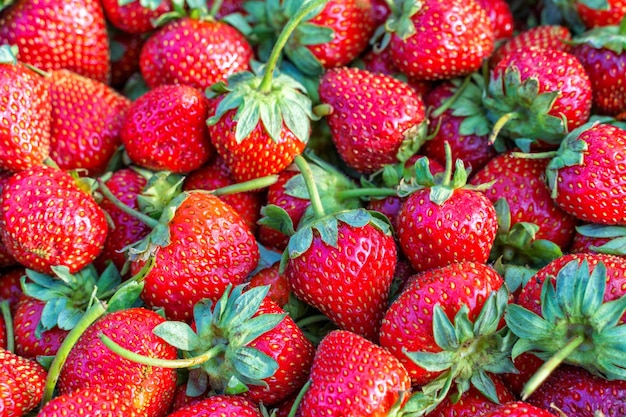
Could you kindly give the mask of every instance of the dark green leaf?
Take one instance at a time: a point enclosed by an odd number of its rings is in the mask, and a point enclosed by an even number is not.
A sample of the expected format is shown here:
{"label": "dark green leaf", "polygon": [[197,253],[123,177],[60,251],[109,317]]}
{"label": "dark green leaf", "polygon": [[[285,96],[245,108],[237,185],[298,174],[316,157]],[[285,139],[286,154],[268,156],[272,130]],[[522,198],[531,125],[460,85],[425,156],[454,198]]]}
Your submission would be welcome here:
{"label": "dark green leaf", "polygon": [[237,343],[243,345],[247,345],[254,340],[264,334],[271,331],[283,321],[286,314],[262,314],[252,318],[241,324],[237,329],[238,336],[241,335],[241,340],[234,340],[230,343]]}
{"label": "dark green leaf", "polygon": [[238,108],[237,115],[237,123],[235,137],[237,143],[241,143],[244,139],[248,137],[251,133],[258,125],[260,118],[260,111],[259,104],[253,100],[249,100],[242,106]]}
{"label": "dark green leaf", "polygon": [[407,357],[416,364],[430,372],[440,372],[451,368],[455,362],[455,352],[449,351],[436,352],[438,353],[426,352],[405,352]]}
{"label": "dark green leaf", "polygon": [[125,284],[118,290],[113,295],[109,300],[107,310],[109,312],[119,311],[127,309],[136,304],[145,285],[144,281],[133,281]]}
{"label": "dark green leaf", "polygon": [[499,401],[495,385],[493,381],[489,375],[482,371],[473,374],[470,381],[473,386],[489,400],[495,403],[499,403]]}
{"label": "dark green leaf", "polygon": [[332,28],[315,24],[307,23],[301,23],[297,28],[293,34],[297,38],[300,45],[318,45],[328,43],[332,41],[334,37],[334,31]]}
{"label": "dark green leaf", "polygon": [[238,296],[235,290],[231,295],[233,308],[226,312],[225,313],[223,318],[224,322],[228,327],[233,329],[238,327],[253,316],[259,309],[269,290],[269,286],[261,286],[251,288]]}
{"label": "dark green leaf", "polygon": [[325,244],[332,247],[337,248],[338,242],[338,219],[334,216],[326,216],[315,220],[310,226],[319,232],[320,238]]}
{"label": "dark green leaf", "polygon": [[542,318],[533,312],[525,308],[515,304],[509,304],[505,318],[507,324],[513,333],[521,339],[535,340],[538,338],[553,334],[553,325]]}
{"label": "dark green leaf", "polygon": [[457,336],[455,328],[439,304],[436,304],[433,309],[433,331],[434,339],[438,346],[442,348],[445,351],[456,351],[459,346],[459,340]]}
{"label": "dark green leaf", "polygon": [[166,321],[158,325],[153,329],[153,333],[161,338],[171,345],[184,351],[191,351],[200,348],[202,342],[198,336],[194,331],[187,323],[174,321]]}
{"label": "dark green leaf", "polygon": [[291,236],[295,234],[295,231],[292,219],[286,211],[281,207],[271,204],[261,208],[261,213],[262,217],[258,223],[280,232],[287,236]]}

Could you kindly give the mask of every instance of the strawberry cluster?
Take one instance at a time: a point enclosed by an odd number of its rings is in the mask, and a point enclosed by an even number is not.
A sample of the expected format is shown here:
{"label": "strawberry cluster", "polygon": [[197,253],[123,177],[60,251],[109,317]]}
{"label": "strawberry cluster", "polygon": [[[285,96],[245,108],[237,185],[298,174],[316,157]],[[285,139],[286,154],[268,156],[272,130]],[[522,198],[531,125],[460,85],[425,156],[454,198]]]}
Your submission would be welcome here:
{"label": "strawberry cluster", "polygon": [[390,416],[516,416],[623,417],[626,405],[626,0],[0,0],[0,416],[135,416],[146,417],[227,416]]}

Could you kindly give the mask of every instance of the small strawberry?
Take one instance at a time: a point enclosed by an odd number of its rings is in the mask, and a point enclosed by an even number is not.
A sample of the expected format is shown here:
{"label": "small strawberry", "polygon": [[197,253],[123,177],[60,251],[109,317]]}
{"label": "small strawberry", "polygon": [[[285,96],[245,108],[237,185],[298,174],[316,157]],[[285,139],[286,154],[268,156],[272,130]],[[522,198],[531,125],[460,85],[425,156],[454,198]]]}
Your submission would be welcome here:
{"label": "small strawberry", "polygon": [[17,45],[20,50],[20,60],[45,71],[60,69],[67,69],[101,82],[107,82],[110,75],[109,47],[104,14],[99,0],[19,0],[0,15],[0,44]]}
{"label": "small strawberry", "polygon": [[326,119],[330,127],[332,138],[339,154],[348,166],[363,174],[370,174],[381,169],[384,165],[407,160],[425,140],[425,121],[424,103],[408,84],[383,74],[378,74],[355,68],[342,67],[328,71],[323,75],[319,88],[320,99],[326,106],[330,106]]}
{"label": "small strawberry", "polygon": [[410,379],[403,365],[385,349],[358,335],[348,331],[337,330],[328,334],[321,342],[317,349],[311,370],[310,380],[311,384],[305,393],[299,406],[300,417],[308,417],[328,415],[341,416],[392,416],[393,409],[398,407],[406,398],[406,394],[410,389]]}
{"label": "small strawberry", "polygon": [[81,189],[78,184],[69,173],[45,166],[41,166],[14,174],[3,188],[0,200],[0,229],[3,242],[11,254],[26,267],[45,273],[51,272],[51,267],[57,265],[66,265],[72,273],[80,270],[95,259],[101,251],[108,231],[105,215],[91,195]]}
{"label": "small strawberry", "polygon": [[429,0],[418,3],[408,0],[404,0],[396,3],[392,9],[392,15],[384,27],[388,32],[383,38],[382,43],[384,47],[388,42],[394,64],[406,75],[417,79],[434,80],[445,79],[468,74],[479,69],[483,60],[490,56],[494,48],[494,34],[491,22],[485,10],[474,0]]}
{"label": "small strawberry", "polygon": [[70,415],[90,416],[125,417],[139,417],[143,415],[133,408],[128,399],[117,391],[95,385],[97,386],[79,389],[65,394],[59,395],[46,403],[41,409],[37,415],[39,417],[62,417]]}
{"label": "small strawberry", "polygon": [[513,53],[518,50],[530,47],[542,49],[554,49],[569,52],[570,48],[569,42],[572,38],[570,31],[567,26],[555,25],[541,25],[529,28],[520,32],[510,39],[500,45],[494,52],[490,58],[490,62],[493,66]]}
{"label": "small strawberry", "polygon": [[126,33],[133,34],[144,34],[155,29],[154,21],[162,15],[172,10],[172,0],[134,0],[121,2],[118,0],[101,0],[102,6],[106,15],[107,19],[112,25]]}
{"label": "small strawberry", "polygon": [[234,395],[216,395],[178,409],[166,417],[263,417],[256,404],[249,400],[240,396]]}
{"label": "small strawberry", "polygon": [[39,165],[49,156],[50,148],[50,128],[51,106],[48,82],[34,72],[18,62],[11,48],[0,43],[0,86],[6,101],[0,102],[0,168],[9,171],[19,171]]}
{"label": "small strawberry", "polygon": [[131,308],[110,313],[101,317],[85,330],[71,350],[59,375],[57,387],[60,396],[81,389],[98,387],[112,390],[123,396],[125,402],[139,415],[162,416],[166,415],[173,397],[176,380],[175,370],[165,368],[144,366],[123,358],[112,352],[104,346],[100,338],[102,334],[138,354],[147,355],[161,359],[176,359],[176,349],[154,334],[153,329],[165,320],[154,312],[141,308]]}
{"label": "small strawberry", "polygon": [[30,411],[36,408],[42,399],[47,373],[43,367],[33,360],[24,358],[2,348],[0,348],[0,410],[3,416],[13,416],[18,417],[26,414]]}
{"label": "small strawberry", "polygon": [[494,410],[483,415],[483,417],[554,417],[554,414],[545,409],[537,407],[522,401],[516,401],[504,404]]}
{"label": "small strawberry", "polygon": [[262,269],[255,273],[250,279],[249,283],[251,288],[268,285],[270,288],[267,296],[279,306],[285,306],[289,301],[290,291],[287,277],[279,271],[279,264],[277,263]]}
{"label": "small strawberry", "polygon": [[607,0],[606,3],[608,7],[593,7],[593,2],[579,0],[576,3],[576,8],[581,20],[587,28],[593,28],[603,26],[618,25],[626,15],[626,0]]}

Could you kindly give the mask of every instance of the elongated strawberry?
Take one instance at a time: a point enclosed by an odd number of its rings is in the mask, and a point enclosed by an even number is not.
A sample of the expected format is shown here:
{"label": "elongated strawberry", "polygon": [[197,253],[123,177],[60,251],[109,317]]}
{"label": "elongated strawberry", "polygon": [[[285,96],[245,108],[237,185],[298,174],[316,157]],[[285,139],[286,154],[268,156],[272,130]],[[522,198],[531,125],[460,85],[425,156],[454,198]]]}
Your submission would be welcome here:
{"label": "elongated strawberry", "polygon": [[121,3],[117,0],[102,0],[101,2],[108,21],[113,25],[126,33],[135,34],[144,34],[155,29],[154,22],[160,16],[171,11],[173,9],[171,0],[146,1],[138,0],[126,1]]}
{"label": "elongated strawberry", "polygon": [[47,373],[43,367],[33,360],[27,359],[17,355],[0,347],[0,410],[4,416],[21,416],[36,408],[43,396],[43,391]]}
{"label": "elongated strawberry", "polygon": [[144,366],[120,357],[105,347],[100,339],[102,333],[119,344],[137,353],[163,359],[175,359],[177,350],[152,332],[157,325],[165,321],[161,316],[149,310],[141,308],[133,308],[117,311],[103,316],[86,329],[69,353],[58,379],[57,388],[60,395],[68,394],[79,389],[99,387],[114,391],[121,395],[125,402],[140,415],[162,416],[166,415],[173,397],[177,374],[171,369]]}
{"label": "elongated strawberry", "polygon": [[81,189],[69,173],[45,166],[41,166],[14,174],[3,188],[0,203],[1,210],[0,227],[3,241],[10,253],[26,267],[45,273],[51,272],[51,267],[57,265],[66,265],[72,273],[80,270],[95,259],[101,252],[108,229],[104,214],[91,195]]}
{"label": "elongated strawberry", "polygon": [[240,396],[232,395],[215,395],[190,405],[181,408],[168,415],[168,417],[263,417],[255,403]]}
{"label": "elongated strawberry", "polygon": [[108,43],[104,14],[100,2],[95,0],[19,0],[0,16],[0,44],[17,45],[20,50],[20,60],[45,71],[57,69],[67,69],[87,77],[106,83],[110,75],[110,63]]}
{"label": "elongated strawberry", "polygon": [[327,119],[332,135],[332,139],[339,153],[348,166],[365,175],[380,170],[384,165],[407,160],[425,140],[424,104],[420,97],[405,83],[383,74],[377,74],[361,69],[343,67],[327,71],[320,82],[319,93],[321,101],[331,107]]}
{"label": "elongated strawberry", "polygon": [[337,330],[330,333],[323,339],[317,349],[310,376],[311,384],[304,395],[299,407],[299,416],[306,417],[327,415],[392,416],[391,411],[406,399],[406,393],[410,388],[410,379],[403,365],[385,349],[358,335],[348,331]]}
{"label": "elongated strawberry", "polygon": [[96,386],[76,390],[68,393],[59,395],[44,405],[37,415],[43,417],[61,417],[69,414],[86,416],[105,415],[109,417],[138,417],[143,415],[133,408],[129,402],[128,398],[114,390]]}
{"label": "elongated strawberry", "polygon": [[0,86],[7,101],[0,103],[0,156],[0,169],[11,171],[19,171],[39,165],[49,156],[50,148],[50,128],[51,106],[48,83],[41,77],[33,71],[18,63],[13,51],[6,45],[0,45]]}

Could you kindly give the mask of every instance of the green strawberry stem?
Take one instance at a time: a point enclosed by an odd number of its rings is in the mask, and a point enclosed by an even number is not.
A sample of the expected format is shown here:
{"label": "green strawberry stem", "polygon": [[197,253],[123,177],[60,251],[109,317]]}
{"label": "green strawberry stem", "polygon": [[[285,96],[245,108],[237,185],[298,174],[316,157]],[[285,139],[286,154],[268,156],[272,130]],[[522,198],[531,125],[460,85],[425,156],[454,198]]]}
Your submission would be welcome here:
{"label": "green strawberry stem", "polygon": [[310,387],[312,383],[313,382],[309,379],[304,385],[299,392],[293,403],[289,413],[287,417],[295,417],[296,414],[304,396]]}
{"label": "green strawberry stem", "polygon": [[125,204],[114,195],[101,179],[98,179],[98,183],[100,192],[108,199],[118,208],[127,214],[136,218],[144,223],[153,229],[159,224],[159,221],[139,211],[132,208]]}
{"label": "green strawberry stem", "polygon": [[512,152],[511,154],[512,156],[517,158],[534,159],[545,159],[552,158],[558,155],[558,151],[549,151],[545,152],[526,153],[522,152]]}
{"label": "green strawberry stem", "polygon": [[493,146],[501,130],[508,122],[521,118],[523,116],[517,112],[509,112],[500,117],[494,124],[491,132],[488,139],[488,143]]}
{"label": "green strawberry stem", "polygon": [[436,118],[440,116],[453,105],[456,101],[463,93],[470,83],[471,79],[473,78],[469,75],[464,78],[463,82],[458,88],[454,94],[443,102],[440,106],[433,111],[431,115]]}
{"label": "green strawberry stem", "polygon": [[303,328],[310,325],[322,322],[329,322],[329,318],[325,315],[319,314],[318,315],[314,315],[306,317],[296,322],[297,326],[301,328]]}
{"label": "green strawberry stem", "polygon": [[309,195],[312,208],[314,213],[317,218],[321,218],[325,216],[325,212],[319,193],[315,184],[315,179],[312,172],[310,167],[306,160],[300,155],[295,157],[294,161],[300,170],[306,185]]}
{"label": "green strawberry stem", "polygon": [[213,4],[209,12],[209,15],[213,17],[215,17],[219,11],[223,3],[223,0],[214,0]]}
{"label": "green strawberry stem", "polygon": [[106,310],[106,304],[97,299],[94,303],[86,312],[72,330],[69,332],[59,348],[48,371],[41,404],[43,406],[54,397],[54,392],[59,376],[60,372],[70,352],[80,337],[89,326],[99,318],[105,314]]}
{"label": "green strawberry stem", "polygon": [[451,147],[448,141],[444,141],[444,145],[445,163],[445,167],[443,175],[441,185],[445,187],[449,186],[451,182],[452,178],[453,163],[452,158],[452,154]]}
{"label": "green strawberry stem", "polygon": [[524,401],[551,375],[556,368],[580,346],[585,342],[585,336],[579,335],[575,337],[562,348],[553,355],[550,359],[545,362],[541,366],[526,383],[521,393],[521,399]]}
{"label": "green strawberry stem", "polygon": [[284,48],[292,33],[306,16],[314,10],[328,2],[330,0],[310,0],[309,2],[304,4],[291,18],[284,27],[275,43],[271,53],[266,64],[265,72],[262,80],[259,86],[258,91],[266,94],[270,92],[272,88],[272,79],[274,71],[278,63]]}
{"label": "green strawberry stem", "polygon": [[14,339],[14,333],[12,316],[10,310],[8,300],[4,300],[0,302],[0,310],[4,321],[6,337],[6,350],[13,352],[15,348]]}
{"label": "green strawberry stem", "polygon": [[145,365],[165,368],[180,369],[193,367],[204,363],[225,352],[225,345],[221,344],[215,346],[200,355],[191,358],[170,360],[166,359],[162,359],[144,356],[122,347],[103,333],[98,336],[106,347],[118,355],[131,361]]}
{"label": "green strawberry stem", "polygon": [[270,186],[274,184],[278,181],[279,176],[275,174],[246,181],[227,186],[222,187],[210,191],[211,194],[218,196],[233,194],[252,191],[265,188]]}
{"label": "green strawberry stem", "polygon": [[117,293],[122,289],[135,283],[141,282],[150,271],[155,263],[155,258],[151,255],[141,269],[133,276],[128,279],[117,286],[105,292],[100,295],[100,299],[106,300],[110,298]]}
{"label": "green strawberry stem", "polygon": [[619,35],[626,36],[626,16],[625,16],[620,23],[619,27],[618,32]]}

